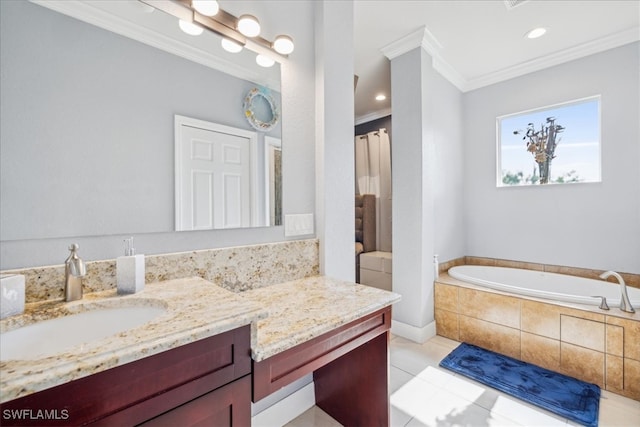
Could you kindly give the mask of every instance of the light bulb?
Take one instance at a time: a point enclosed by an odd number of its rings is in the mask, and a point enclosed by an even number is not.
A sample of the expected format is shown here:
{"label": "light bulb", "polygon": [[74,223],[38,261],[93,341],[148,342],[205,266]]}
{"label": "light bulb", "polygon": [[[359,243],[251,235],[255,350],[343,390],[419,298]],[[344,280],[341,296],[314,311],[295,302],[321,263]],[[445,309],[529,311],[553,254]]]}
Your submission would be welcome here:
{"label": "light bulb", "polygon": [[292,38],[286,35],[278,35],[273,43],[273,47],[275,51],[281,54],[286,55],[292,53],[294,49],[294,44]]}
{"label": "light bulb", "polygon": [[241,51],[242,51],[243,47],[242,45],[235,42],[229,39],[225,38],[221,39],[221,44],[224,50],[231,53],[237,53]]}
{"label": "light bulb", "polygon": [[261,66],[266,68],[269,67],[273,66],[276,62],[271,58],[264,55],[258,54],[256,57],[256,63]]}
{"label": "light bulb", "polygon": [[540,37],[546,33],[546,28],[540,27],[531,30],[525,34],[526,37],[530,39],[534,39]]}
{"label": "light bulb", "polygon": [[217,0],[192,0],[192,7],[199,13],[206,16],[213,16],[217,14],[219,10],[219,6]]}
{"label": "light bulb", "polygon": [[238,19],[237,26],[238,31],[244,35],[248,37],[257,37],[260,33],[260,25],[258,19],[251,15],[243,15]]}
{"label": "light bulb", "polygon": [[179,26],[181,30],[190,35],[192,35],[196,36],[202,34],[203,30],[204,29],[200,26],[191,22],[185,21],[181,19],[179,21]]}

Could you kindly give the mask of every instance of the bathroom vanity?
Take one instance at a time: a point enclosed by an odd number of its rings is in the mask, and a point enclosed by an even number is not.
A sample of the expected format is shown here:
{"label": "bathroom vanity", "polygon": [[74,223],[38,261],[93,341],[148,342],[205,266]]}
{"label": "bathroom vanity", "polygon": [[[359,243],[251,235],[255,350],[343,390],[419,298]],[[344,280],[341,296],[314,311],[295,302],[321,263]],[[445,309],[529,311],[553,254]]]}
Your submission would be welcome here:
{"label": "bathroom vanity", "polygon": [[118,304],[162,303],[166,313],[141,326],[46,357],[33,360],[10,360],[1,362],[2,425],[147,425],[151,426],[226,425],[249,426],[251,421],[251,400],[257,401],[295,380],[313,371],[317,404],[343,424],[388,425],[388,335],[391,319],[391,305],[401,298],[396,294],[323,277],[313,277],[238,293],[230,292],[200,278],[180,279],[149,284],[142,293],[123,297],[109,291],[85,295],[83,300],[70,303],[30,303],[25,315],[3,320],[3,331],[50,316],[60,315],[57,311]]}
{"label": "bathroom vanity", "polygon": [[[232,417],[237,422],[250,420],[247,410],[250,406],[251,343],[256,337],[255,322],[267,315],[263,308],[200,278],[189,278],[149,284],[140,294],[118,296],[115,290],[86,294],[82,300],[66,303],[59,301],[28,304],[24,315],[2,320],[2,332],[30,324],[90,312],[96,313],[124,307],[144,308],[149,306],[162,307],[162,314],[144,324],[50,354],[0,362],[2,375],[0,384],[2,425],[79,425],[93,423],[100,425],[133,425],[148,421],[157,425],[173,425],[176,416],[184,426],[206,421],[224,425],[225,417]],[[96,335],[100,325],[95,325]]]}
{"label": "bathroom vanity", "polygon": [[131,425],[166,426],[221,425],[250,426],[250,392],[251,388],[250,329],[249,325],[94,374],[2,404],[3,425],[34,425],[61,426],[90,424],[98,426],[120,426]]}
{"label": "bathroom vanity", "polygon": [[257,343],[252,347],[253,369],[253,401],[257,401],[301,377],[313,372],[316,404],[343,425],[352,426],[389,425],[388,382],[388,342],[391,323],[391,304],[400,300],[400,295],[373,288],[323,277],[312,277],[248,291],[243,294],[248,299],[268,309],[269,316],[258,321]]}

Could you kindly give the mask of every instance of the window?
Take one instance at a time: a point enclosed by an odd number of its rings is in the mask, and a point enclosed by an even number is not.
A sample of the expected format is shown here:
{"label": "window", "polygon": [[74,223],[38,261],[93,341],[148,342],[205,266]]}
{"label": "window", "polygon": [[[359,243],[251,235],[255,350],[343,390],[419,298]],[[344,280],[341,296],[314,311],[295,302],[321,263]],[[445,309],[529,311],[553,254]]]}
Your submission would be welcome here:
{"label": "window", "polygon": [[600,182],[600,97],[596,96],[565,103],[503,116],[497,118],[497,161],[497,187],[595,182]]}

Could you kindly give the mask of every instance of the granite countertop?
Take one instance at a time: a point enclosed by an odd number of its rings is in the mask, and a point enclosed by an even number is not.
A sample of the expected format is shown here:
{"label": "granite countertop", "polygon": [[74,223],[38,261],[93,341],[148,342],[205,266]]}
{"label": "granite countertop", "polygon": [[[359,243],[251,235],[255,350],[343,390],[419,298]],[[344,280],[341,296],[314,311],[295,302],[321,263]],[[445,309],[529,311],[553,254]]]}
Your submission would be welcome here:
{"label": "granite countertop", "polygon": [[268,317],[258,321],[257,343],[252,345],[252,358],[256,361],[261,361],[332,330],[338,327],[399,301],[401,297],[397,294],[371,287],[321,276],[316,276],[243,292],[241,295],[248,300],[257,303],[268,311]]}
{"label": "granite countertop", "polygon": [[143,305],[167,308],[165,312],[144,325],[86,344],[72,347],[54,355],[34,360],[13,360],[0,362],[0,402],[4,402],[118,366],[239,327],[250,324],[252,345],[256,343],[256,321],[266,316],[266,311],[261,307],[235,293],[223,289],[201,278],[187,278],[146,284],[143,291],[132,295],[120,296],[113,290],[85,294],[82,300],[71,302],[55,301],[27,304],[23,315],[3,319],[0,323],[0,333],[20,326],[72,313],[86,311],[83,306],[92,307],[119,307]]}
{"label": "granite countertop", "polygon": [[95,306],[110,308],[142,305],[164,307],[167,311],[145,324],[91,343],[72,347],[48,357],[31,360],[13,360],[0,362],[0,402],[4,402],[118,366],[251,323],[251,337],[252,359],[260,361],[314,338],[352,321],[399,301],[401,295],[371,287],[321,276],[315,276],[237,293],[231,292],[200,278],[178,279],[147,284],[142,292],[121,297],[113,290],[85,294],[82,300],[73,302],[53,301],[27,304],[25,314],[4,319],[0,323],[0,332],[47,319],[88,310]]}

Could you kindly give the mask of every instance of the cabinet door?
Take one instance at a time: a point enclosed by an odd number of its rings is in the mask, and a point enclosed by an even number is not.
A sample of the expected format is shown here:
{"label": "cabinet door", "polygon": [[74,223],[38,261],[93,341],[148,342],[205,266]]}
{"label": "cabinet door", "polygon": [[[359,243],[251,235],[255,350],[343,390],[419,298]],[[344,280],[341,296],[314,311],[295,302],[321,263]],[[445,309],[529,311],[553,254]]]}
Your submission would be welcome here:
{"label": "cabinet door", "polygon": [[30,420],[21,419],[0,421],[1,425],[56,426],[81,425],[92,423],[97,426],[128,426],[143,422],[193,400],[246,375],[251,373],[250,342],[250,327],[248,325],[207,338],[73,381],[1,404],[0,413],[29,409],[33,411],[54,409],[65,410],[65,418]]}
{"label": "cabinet door", "polygon": [[251,425],[251,409],[250,405],[251,383],[251,376],[248,375],[240,379],[191,401],[146,422],[139,425],[146,427],[173,427],[177,426],[186,427],[234,426],[242,427]]}

